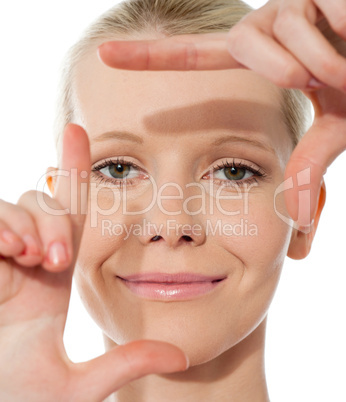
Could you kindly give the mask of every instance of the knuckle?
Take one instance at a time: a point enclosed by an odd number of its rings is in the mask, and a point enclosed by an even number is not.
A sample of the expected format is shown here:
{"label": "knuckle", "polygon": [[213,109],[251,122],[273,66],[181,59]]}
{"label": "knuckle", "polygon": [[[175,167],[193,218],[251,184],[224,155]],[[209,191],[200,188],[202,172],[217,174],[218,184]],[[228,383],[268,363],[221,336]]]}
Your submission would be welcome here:
{"label": "knuckle", "polygon": [[292,7],[287,7],[279,12],[273,24],[273,33],[276,38],[280,40],[284,40],[290,35],[292,31],[297,25],[297,21],[299,17]]}
{"label": "knuckle", "polygon": [[10,225],[10,223],[15,226],[19,228],[23,228],[32,229],[33,224],[33,220],[32,218],[27,211],[20,206],[14,204],[8,203],[5,204],[7,205],[2,204],[2,215],[5,221]]}
{"label": "knuckle", "polygon": [[15,219],[15,224],[22,233],[27,232],[27,231],[31,232],[35,231],[35,226],[34,221],[32,216],[27,213],[27,211],[21,209],[17,211]]}
{"label": "knuckle", "polygon": [[29,190],[21,195],[17,202],[17,205],[24,205],[26,204],[33,199],[34,199],[37,192],[33,190]]}
{"label": "knuckle", "polygon": [[302,155],[298,154],[292,156],[292,160],[290,161],[290,165],[295,167],[296,168],[300,166],[304,167],[305,170],[308,165],[310,169],[317,169],[318,171],[323,170],[321,161],[317,159],[315,159],[315,157],[311,155]]}
{"label": "knuckle", "polygon": [[185,47],[185,70],[195,70],[198,63],[198,53],[196,47],[193,43],[187,43]]}
{"label": "knuckle", "polygon": [[136,375],[140,370],[139,364],[137,359],[133,359],[133,355],[129,349],[125,347],[118,349],[119,357],[122,361],[122,366],[128,370],[128,372],[134,374],[132,375]]}
{"label": "knuckle", "polygon": [[37,211],[40,211],[40,207],[39,198],[42,194],[45,200],[47,196],[49,198],[46,194],[38,192],[34,190],[30,190],[22,194],[18,201],[17,200],[17,205],[14,207],[17,207],[18,211],[23,211],[27,216],[31,216],[31,217],[35,216],[37,219]]}
{"label": "knuckle", "polygon": [[145,54],[143,62],[144,69],[147,70],[151,68],[151,64],[152,64],[154,58],[152,57],[151,52],[151,48],[148,43],[143,43],[143,46],[145,46],[146,50],[144,54]]}
{"label": "knuckle", "polygon": [[300,72],[298,68],[295,65],[291,63],[287,63],[285,67],[281,69],[281,73],[276,77],[276,81],[275,84],[281,87],[285,87],[285,88],[293,86],[297,86],[295,84],[296,77],[298,77]]}
{"label": "knuckle", "polygon": [[230,30],[228,34],[227,41],[227,45],[228,49],[231,53],[234,58],[239,59],[244,51],[244,41],[250,34],[249,29],[246,23],[244,22],[242,23],[237,25]]}

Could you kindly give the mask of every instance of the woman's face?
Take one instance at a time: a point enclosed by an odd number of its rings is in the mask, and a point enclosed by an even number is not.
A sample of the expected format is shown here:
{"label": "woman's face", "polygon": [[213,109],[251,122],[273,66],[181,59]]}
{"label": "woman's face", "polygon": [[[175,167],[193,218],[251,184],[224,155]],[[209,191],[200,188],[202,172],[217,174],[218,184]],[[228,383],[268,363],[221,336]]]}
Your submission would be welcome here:
{"label": "woman's face", "polygon": [[[187,72],[135,72],[111,69],[103,65],[92,51],[78,67],[75,83],[76,122],[84,126],[89,135],[93,168],[91,179],[90,202],[75,277],[81,297],[91,315],[106,335],[119,345],[138,339],[154,339],[174,343],[188,354],[192,366],[208,361],[230,348],[252,332],[265,317],[276,288],[293,230],[277,216],[274,209],[274,192],[283,180],[285,166],[292,151],[292,144],[280,107],[280,92],[275,86],[251,72],[242,70]],[[196,294],[180,292],[184,286],[162,285],[151,295],[139,295],[130,289],[121,277],[143,273],[162,273],[173,274],[181,272],[226,278],[214,284],[203,284],[208,291]],[[283,198],[280,194],[275,201],[277,210],[286,215]],[[152,240],[157,233],[160,237],[156,242]]]}

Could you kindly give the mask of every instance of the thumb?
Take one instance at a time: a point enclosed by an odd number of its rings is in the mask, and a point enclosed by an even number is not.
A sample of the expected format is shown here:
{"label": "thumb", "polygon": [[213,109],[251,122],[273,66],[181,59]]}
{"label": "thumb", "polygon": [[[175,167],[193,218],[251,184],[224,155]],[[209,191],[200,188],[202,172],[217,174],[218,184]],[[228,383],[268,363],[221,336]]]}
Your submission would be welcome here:
{"label": "thumb", "polygon": [[285,199],[287,210],[293,220],[297,222],[298,227],[306,228],[310,226],[316,214],[318,203],[318,199],[323,177],[328,167],[342,152],[346,150],[346,124],[344,118],[330,115],[324,115],[316,120],[310,129],[304,136],[293,152],[286,167],[285,176],[285,180],[294,184],[285,191]]}
{"label": "thumb", "polygon": [[87,212],[88,192],[89,179],[91,162],[90,161],[90,153],[88,136],[83,128],[74,124],[68,124],[65,129],[63,140],[63,147],[61,165],[58,176],[56,191],[54,193],[54,198],[58,200],[63,209],[65,208],[64,213],[70,215],[75,242],[74,249],[78,249],[83,229],[85,218]]}
{"label": "thumb", "polygon": [[76,364],[75,374],[74,380],[71,384],[73,388],[71,393],[76,401],[101,401],[115,392],[127,383],[149,374],[160,373],[170,373],[187,370],[188,364],[188,359],[179,348],[166,342],[146,340],[139,340],[121,346],[117,346],[107,353],[88,362]]}

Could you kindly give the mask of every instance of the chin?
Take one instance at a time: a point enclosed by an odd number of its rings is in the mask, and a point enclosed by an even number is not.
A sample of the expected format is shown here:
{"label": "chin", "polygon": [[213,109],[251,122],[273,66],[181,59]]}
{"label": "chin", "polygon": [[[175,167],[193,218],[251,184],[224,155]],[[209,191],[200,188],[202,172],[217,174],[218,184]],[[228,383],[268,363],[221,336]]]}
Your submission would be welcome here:
{"label": "chin", "polygon": [[132,324],[128,331],[123,327],[119,332],[119,327],[113,333],[105,332],[105,335],[118,345],[123,345],[136,340],[156,340],[169,343],[174,345],[181,349],[188,357],[190,362],[190,366],[197,366],[208,362],[216,358],[237,344],[241,339],[230,331],[224,332],[219,330],[213,326],[209,326],[205,331],[201,331],[200,328],[196,328],[191,325],[187,328],[183,329],[177,325],[170,319],[171,325],[164,326],[156,322],[151,326],[144,328],[134,328]]}

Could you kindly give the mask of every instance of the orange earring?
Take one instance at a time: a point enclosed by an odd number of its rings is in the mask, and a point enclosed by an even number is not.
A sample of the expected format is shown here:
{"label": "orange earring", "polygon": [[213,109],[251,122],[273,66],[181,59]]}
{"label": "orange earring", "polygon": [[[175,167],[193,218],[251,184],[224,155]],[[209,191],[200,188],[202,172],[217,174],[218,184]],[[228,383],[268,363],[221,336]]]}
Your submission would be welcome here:
{"label": "orange earring", "polygon": [[47,181],[47,184],[49,189],[52,195],[54,193],[54,189],[53,180],[52,176],[49,176],[46,181]]}

